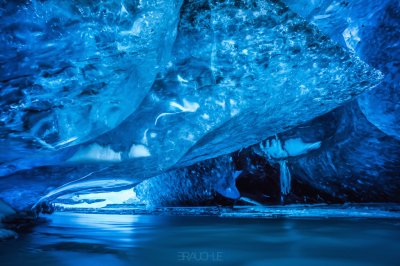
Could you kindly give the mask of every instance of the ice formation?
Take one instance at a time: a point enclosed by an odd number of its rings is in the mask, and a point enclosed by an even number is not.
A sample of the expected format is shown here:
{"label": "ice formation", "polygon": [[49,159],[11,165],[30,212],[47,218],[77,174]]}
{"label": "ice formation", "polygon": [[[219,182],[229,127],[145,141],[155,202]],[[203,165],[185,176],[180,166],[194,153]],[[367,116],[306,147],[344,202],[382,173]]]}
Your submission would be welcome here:
{"label": "ice formation", "polygon": [[[400,201],[398,176],[400,163],[399,120],[399,47],[400,5],[398,1],[323,0],[307,1],[248,0],[244,1],[194,0],[126,1],[106,0],[96,3],[77,1],[32,0],[1,3],[0,82],[1,86],[0,129],[0,198],[17,209],[23,209],[56,199],[62,202],[90,204],[91,197],[82,195],[94,193],[105,202],[114,202],[102,194],[133,188],[137,197],[153,204],[208,204],[219,197],[232,201],[263,202],[276,192],[268,189],[279,180],[279,194],[299,200],[307,192],[313,200]],[[267,188],[258,188],[257,183],[265,183]]]}
{"label": "ice formation", "polygon": [[179,20],[180,1],[171,0],[161,1],[144,1],[140,3],[125,3],[111,0],[93,3],[77,1],[50,1],[8,1],[1,4],[1,58],[2,62],[0,75],[2,83],[1,98],[2,143],[1,148],[9,151],[6,159],[29,156],[33,153],[56,150],[87,141],[118,126],[126,117],[135,111],[151,87],[155,77],[169,59],[170,51],[176,35],[176,27]]}

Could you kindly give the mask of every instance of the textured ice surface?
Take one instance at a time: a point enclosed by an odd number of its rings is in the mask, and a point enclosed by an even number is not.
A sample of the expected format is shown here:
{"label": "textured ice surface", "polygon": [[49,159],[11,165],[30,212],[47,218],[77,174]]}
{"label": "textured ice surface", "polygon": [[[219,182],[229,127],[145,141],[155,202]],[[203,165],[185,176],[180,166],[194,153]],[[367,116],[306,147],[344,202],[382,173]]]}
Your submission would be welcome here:
{"label": "textured ice surface", "polygon": [[15,158],[29,156],[39,152],[56,150],[89,140],[115,127],[129,115],[134,112],[150,88],[156,75],[169,59],[170,50],[175,39],[181,4],[179,0],[141,1],[122,2],[113,0],[95,1],[34,1],[3,1],[0,5],[1,24],[0,49],[0,59],[1,105],[0,109],[1,137],[0,148],[9,152],[0,154],[0,160],[9,160]]}
{"label": "textured ice surface", "polygon": [[321,148],[305,156],[289,159],[289,164],[293,172],[299,176],[294,179],[299,179],[309,183],[321,190],[345,200],[373,201],[375,199],[395,201],[399,200],[400,177],[399,128],[400,107],[399,102],[399,71],[400,47],[399,43],[400,9],[400,1],[360,1],[356,0],[344,1],[296,1],[284,0],[290,7],[304,17],[342,45],[346,46],[368,63],[382,71],[385,75],[384,81],[376,88],[362,95],[354,102],[349,103],[329,115],[311,123],[305,124],[293,131],[286,132],[283,136],[285,139],[298,137],[310,141],[321,141]]}
{"label": "textured ice surface", "polygon": [[386,134],[399,139],[400,133],[399,122],[400,112],[399,101],[400,97],[399,90],[399,69],[400,51],[399,47],[400,33],[398,29],[400,25],[400,2],[395,0],[372,1],[352,0],[347,1],[325,0],[312,1],[284,0],[285,3],[296,12],[314,24],[333,39],[357,53],[362,59],[381,70],[386,76],[383,84],[376,89],[362,96],[358,100],[361,109],[367,119]]}
{"label": "textured ice surface", "polygon": [[368,28],[363,34],[365,42],[361,43],[359,49],[360,55],[377,68],[381,69],[386,75],[383,83],[376,89],[360,97],[358,101],[360,108],[369,121],[386,134],[400,140],[400,59],[400,47],[399,43],[400,37],[400,5],[400,1],[391,1],[386,5],[384,10],[375,16],[375,25]]}
{"label": "textured ice surface", "polygon": [[[188,163],[238,149],[261,140],[266,137],[309,119],[326,111],[340,102],[349,100],[357,87],[362,88],[366,83],[353,80],[365,76],[365,71],[358,68],[363,64],[351,55],[347,54],[313,27],[307,25],[298,17],[280,3],[265,1],[250,1],[239,4],[230,2],[216,3],[202,8],[210,8],[210,15],[213,43],[210,61],[212,73],[216,83],[213,90],[216,99],[221,106],[226,115],[214,130],[208,131],[180,162]],[[194,21],[196,31],[204,20],[204,14]],[[350,68],[359,73],[351,74]],[[344,78],[342,73],[348,73],[348,77]],[[193,11],[199,9],[190,5]],[[218,105],[213,108],[218,111]],[[349,59],[356,63],[349,63]]]}
{"label": "textured ice surface", "polygon": [[344,1],[340,0],[282,0],[286,4],[295,12],[315,25],[334,40],[353,51],[358,51],[358,46],[364,42],[363,34],[371,29],[371,27],[375,27],[377,18],[390,2],[394,3],[397,1],[389,0],[374,1],[354,0],[348,0]]}

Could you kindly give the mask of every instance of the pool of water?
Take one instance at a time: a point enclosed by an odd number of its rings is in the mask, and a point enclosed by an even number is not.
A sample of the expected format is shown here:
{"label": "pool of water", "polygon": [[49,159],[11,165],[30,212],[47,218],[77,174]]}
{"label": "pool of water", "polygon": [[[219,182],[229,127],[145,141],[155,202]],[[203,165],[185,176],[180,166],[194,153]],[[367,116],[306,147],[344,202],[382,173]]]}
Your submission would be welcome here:
{"label": "pool of water", "polygon": [[285,217],[269,219],[263,218],[224,217],[212,216],[174,216],[139,214],[107,214],[64,212],[57,212],[47,217],[47,221],[33,227],[32,232],[21,234],[18,239],[0,242],[0,265],[167,265],[400,265],[400,219],[336,218],[301,218]]}

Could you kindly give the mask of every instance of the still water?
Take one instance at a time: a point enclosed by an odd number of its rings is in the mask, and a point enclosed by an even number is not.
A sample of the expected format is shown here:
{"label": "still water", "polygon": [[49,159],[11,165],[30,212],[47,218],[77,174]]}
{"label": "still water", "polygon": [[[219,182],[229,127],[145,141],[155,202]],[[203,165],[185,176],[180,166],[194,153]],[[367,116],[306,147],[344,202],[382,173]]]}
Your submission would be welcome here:
{"label": "still water", "polygon": [[400,219],[330,218],[299,219],[293,218],[277,218],[273,219],[201,216],[181,216],[94,214],[67,212],[56,212],[44,222],[33,228],[31,233],[22,234],[16,239],[0,243],[0,265],[147,265],[361,265],[400,265]]}

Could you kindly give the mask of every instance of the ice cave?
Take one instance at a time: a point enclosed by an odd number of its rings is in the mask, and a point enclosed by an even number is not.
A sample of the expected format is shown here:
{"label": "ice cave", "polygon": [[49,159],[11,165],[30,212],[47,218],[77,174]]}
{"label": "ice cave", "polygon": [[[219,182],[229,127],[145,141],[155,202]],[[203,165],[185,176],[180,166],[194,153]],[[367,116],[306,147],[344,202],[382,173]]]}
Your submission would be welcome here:
{"label": "ice cave", "polygon": [[0,265],[351,265],[398,265],[400,256],[400,0],[32,0],[0,0]]}

